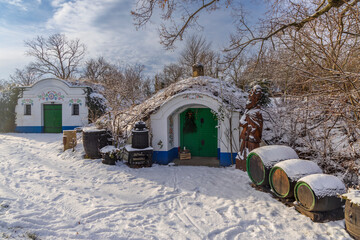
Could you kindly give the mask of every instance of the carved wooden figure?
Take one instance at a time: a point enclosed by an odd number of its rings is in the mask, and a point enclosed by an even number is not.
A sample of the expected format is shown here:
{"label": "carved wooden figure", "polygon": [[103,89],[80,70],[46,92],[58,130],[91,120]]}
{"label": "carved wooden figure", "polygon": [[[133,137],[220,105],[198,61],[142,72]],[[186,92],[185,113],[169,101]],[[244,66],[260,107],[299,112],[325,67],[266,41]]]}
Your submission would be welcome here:
{"label": "carved wooden figure", "polygon": [[237,157],[237,163],[239,159],[241,167],[237,165],[236,167],[246,171],[246,158],[249,152],[256,148],[260,146],[262,134],[263,124],[263,118],[260,109],[260,105],[259,103],[262,95],[262,91],[261,86],[257,85],[251,89],[247,103],[245,112],[241,118],[239,124],[242,129],[239,139],[240,143],[240,151]]}

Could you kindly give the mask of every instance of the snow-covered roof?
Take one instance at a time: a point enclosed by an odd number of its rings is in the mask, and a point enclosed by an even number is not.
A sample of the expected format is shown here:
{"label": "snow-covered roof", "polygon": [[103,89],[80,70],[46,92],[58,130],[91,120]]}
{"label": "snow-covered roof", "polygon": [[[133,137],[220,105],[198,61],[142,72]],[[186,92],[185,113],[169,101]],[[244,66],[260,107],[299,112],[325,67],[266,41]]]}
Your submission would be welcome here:
{"label": "snow-covered roof", "polygon": [[57,78],[46,78],[37,81],[30,86],[25,86],[21,88],[31,88],[36,85],[40,83],[45,81],[54,80],[59,81],[63,83],[69,87],[72,88],[81,88],[90,87],[86,85],[84,85],[78,81],[68,81]]}
{"label": "snow-covered roof", "polygon": [[274,165],[276,166],[273,167],[277,167],[281,168],[292,181],[296,181],[301,178],[307,175],[319,173],[323,173],[320,167],[315,163],[311,161],[307,160],[297,159],[290,159],[288,160],[282,161]]}
{"label": "snow-covered roof", "polygon": [[[165,104],[172,99],[182,94],[196,94],[209,96],[219,102],[224,104],[224,107],[236,111],[243,112],[244,110],[248,94],[238,88],[233,84],[209,77],[205,76],[200,76],[198,77],[193,77],[174,83],[157,93],[149,99],[138,105],[131,107],[124,111],[120,111],[115,115],[118,115],[117,124],[122,131],[128,130],[134,126],[135,122],[140,120],[145,121],[149,119],[151,114],[155,113],[159,110],[161,106]],[[108,125],[109,116],[106,115],[96,123],[101,126]]]}
{"label": "snow-covered roof", "polygon": [[261,159],[264,165],[264,166],[268,168],[273,166],[277,163],[283,160],[292,159],[297,159],[298,157],[297,153],[290,147],[281,145],[272,145],[268,146],[265,146],[257,148],[251,151],[249,154],[254,153],[258,155]]}
{"label": "snow-covered roof", "polygon": [[337,196],[338,194],[342,194],[346,193],[346,189],[345,185],[340,179],[335,176],[326,174],[313,174],[304,177],[298,180],[298,183],[303,182],[309,185],[317,197],[320,198],[328,196]]}

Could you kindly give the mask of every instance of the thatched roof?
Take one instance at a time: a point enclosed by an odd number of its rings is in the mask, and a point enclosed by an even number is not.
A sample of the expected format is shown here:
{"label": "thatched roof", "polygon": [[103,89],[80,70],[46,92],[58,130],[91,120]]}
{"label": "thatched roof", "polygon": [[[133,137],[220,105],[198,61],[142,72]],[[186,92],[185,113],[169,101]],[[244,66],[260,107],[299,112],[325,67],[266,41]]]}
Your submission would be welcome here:
{"label": "thatched roof", "polygon": [[[233,84],[209,77],[199,76],[201,77],[190,78],[174,83],[160,91],[150,98],[138,105],[129,108],[123,111],[113,111],[102,118],[96,123],[100,127],[105,127],[112,130],[112,131],[121,132],[126,135],[133,127],[136,121],[147,121],[150,117],[150,115],[157,112],[160,108],[163,105],[173,98],[180,94],[195,93],[206,95],[213,98],[221,103],[223,103],[225,108],[234,111],[243,112],[244,110],[247,98],[247,94]],[[112,125],[116,121],[116,127]]]}

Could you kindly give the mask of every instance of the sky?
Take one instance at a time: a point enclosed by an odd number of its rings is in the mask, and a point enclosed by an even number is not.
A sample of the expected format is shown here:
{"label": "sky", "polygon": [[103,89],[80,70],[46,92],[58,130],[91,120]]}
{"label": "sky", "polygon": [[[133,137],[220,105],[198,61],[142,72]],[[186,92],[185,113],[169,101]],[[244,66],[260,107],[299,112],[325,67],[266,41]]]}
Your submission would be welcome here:
{"label": "sky", "polygon": [[[21,69],[34,59],[25,55],[26,50],[24,41],[33,39],[38,36],[46,37],[56,33],[63,33],[70,39],[77,38],[87,46],[86,59],[95,58],[102,56],[113,63],[122,64],[132,64],[137,63],[145,65],[145,72],[152,75],[160,71],[164,65],[176,61],[178,57],[178,52],[185,43],[177,42],[175,50],[166,51],[160,43],[157,29],[159,22],[159,18],[153,18],[151,23],[136,31],[130,11],[135,7],[136,0],[5,0],[0,0],[0,79],[7,80],[17,67]],[[233,21],[229,10],[225,9],[209,14],[205,13],[200,17],[199,22],[203,27],[199,34],[205,37],[212,45],[214,50],[222,49],[228,42],[230,33],[234,30]],[[248,8],[256,13],[260,10],[256,2],[250,2]],[[194,32],[199,30],[191,30]]]}

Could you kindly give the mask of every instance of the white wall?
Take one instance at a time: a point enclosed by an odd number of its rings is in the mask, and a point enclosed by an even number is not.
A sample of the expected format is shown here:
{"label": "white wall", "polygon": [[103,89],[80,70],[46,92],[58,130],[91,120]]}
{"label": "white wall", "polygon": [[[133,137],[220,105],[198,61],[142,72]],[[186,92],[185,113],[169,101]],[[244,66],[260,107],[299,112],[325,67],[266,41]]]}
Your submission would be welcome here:
{"label": "white wall", "polygon": [[[37,82],[32,86],[24,88],[23,96],[19,99],[15,110],[17,115],[16,124],[21,127],[24,126],[43,126],[43,104],[62,104],[62,126],[82,126],[88,123],[88,110],[86,106],[86,94],[83,87],[69,87],[64,81],[57,79],[45,79]],[[71,101],[74,100],[79,100],[79,115],[72,115],[72,110]],[[42,96],[50,92],[60,93],[60,99],[44,99]],[[24,115],[25,111],[25,104],[31,103],[31,115]]]}
{"label": "white wall", "polygon": [[[152,140],[151,144],[155,151],[168,151],[175,147],[178,147],[180,143],[179,124],[179,116],[181,112],[190,107],[206,107],[218,112],[221,105],[217,100],[207,95],[199,93],[183,93],[175,96],[164,104],[155,114],[151,115],[151,128]],[[229,118],[225,118],[224,121],[220,121],[220,126],[218,129],[218,146],[221,152],[230,152],[230,143],[227,135],[230,125]],[[238,147],[239,132],[238,128],[239,122],[239,112],[233,112],[231,117],[233,132],[233,152],[237,152],[239,145]],[[173,145],[170,144],[169,137],[169,119],[170,115],[173,119],[173,130],[174,138]],[[163,146],[157,145],[161,141]],[[230,115],[226,109],[226,115]]]}

